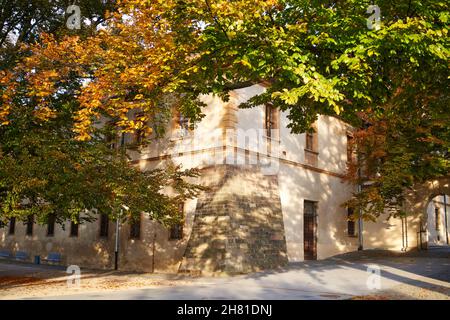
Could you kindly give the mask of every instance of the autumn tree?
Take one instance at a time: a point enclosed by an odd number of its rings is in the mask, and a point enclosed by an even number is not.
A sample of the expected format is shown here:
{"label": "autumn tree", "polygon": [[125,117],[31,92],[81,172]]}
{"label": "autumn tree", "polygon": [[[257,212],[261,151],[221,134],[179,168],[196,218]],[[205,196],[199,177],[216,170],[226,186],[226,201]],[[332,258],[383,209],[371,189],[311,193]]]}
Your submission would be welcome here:
{"label": "autumn tree", "polygon": [[[448,25],[449,13],[447,3],[439,0],[394,2],[382,0],[376,2],[381,11],[381,28],[370,30],[367,26],[367,8],[373,2],[364,0],[335,1],[277,0],[175,0],[157,1],[132,0],[117,2],[116,10],[106,13],[104,26],[87,36],[72,34],[61,37],[41,33],[40,42],[24,48],[30,53],[15,69],[5,70],[0,83],[3,87],[0,120],[5,127],[11,124],[11,115],[20,92],[34,102],[33,113],[38,121],[46,122],[55,117],[61,107],[54,99],[64,93],[68,85],[78,84],[71,96],[77,102],[73,114],[73,130],[78,141],[89,141],[95,134],[95,121],[102,117],[116,118],[123,131],[145,130],[150,134],[150,123],[167,110],[166,98],[170,96],[174,105],[195,122],[202,118],[201,105],[198,99],[200,94],[215,93],[226,99],[231,90],[259,83],[265,83],[266,91],[252,98],[240,107],[252,107],[268,102],[288,113],[291,131],[298,133],[308,130],[319,114],[337,116],[359,128],[358,142],[367,160],[375,159],[372,173],[386,178],[373,184],[378,203],[379,215],[382,203],[389,207],[391,199],[401,199],[402,191],[421,179],[429,179],[448,172],[448,146],[444,140],[448,135],[448,96],[442,88],[448,87]],[[410,154],[401,158],[406,178],[396,185],[392,169],[400,158],[388,150],[402,150]],[[138,121],[129,117],[130,110],[144,110],[144,117]],[[370,147],[375,136],[385,142],[381,149]],[[353,205],[367,207],[361,194],[356,196]],[[349,169],[349,180],[358,182],[357,170]],[[418,134],[412,134],[412,126],[404,126],[401,119],[417,126]],[[365,213],[373,217],[374,210]]]}
{"label": "autumn tree", "polygon": [[[3,29],[1,34],[3,63],[0,69],[4,76],[1,83],[3,90],[1,111],[8,114],[0,127],[0,221],[6,221],[12,217],[23,219],[33,214],[38,222],[45,223],[51,214],[61,223],[69,219],[80,223],[95,219],[97,212],[106,213],[114,220],[123,204],[130,208],[126,218],[138,216],[142,212],[147,212],[153,220],[169,225],[184,220],[178,208],[179,203],[196,195],[203,188],[187,182],[199,176],[197,170],[185,170],[169,164],[165,169],[142,171],[130,165],[127,155],[127,145],[114,149],[104,137],[118,132],[110,132],[108,127],[92,130],[89,141],[80,141],[73,130],[75,122],[74,116],[80,109],[80,103],[75,98],[88,78],[79,77],[75,70],[68,71],[72,66],[63,66],[61,58],[70,52],[70,46],[61,52],[51,52],[52,47],[47,46],[47,40],[72,39],[74,31],[66,29],[64,11],[69,1],[19,1],[6,3],[2,8]],[[84,11],[83,22],[89,21],[76,35],[77,39],[84,39],[91,36],[96,27],[104,21],[106,12],[113,12],[113,7],[101,1],[81,1],[81,5],[89,7],[90,11]],[[60,71],[66,71],[66,78],[56,85],[51,84],[52,77]],[[44,45],[48,51],[42,53],[47,60],[35,60],[42,57],[34,50]],[[45,68],[46,61],[51,61],[53,70]],[[52,95],[47,104],[44,98],[49,91]],[[166,189],[172,189],[171,197],[166,193]]]}

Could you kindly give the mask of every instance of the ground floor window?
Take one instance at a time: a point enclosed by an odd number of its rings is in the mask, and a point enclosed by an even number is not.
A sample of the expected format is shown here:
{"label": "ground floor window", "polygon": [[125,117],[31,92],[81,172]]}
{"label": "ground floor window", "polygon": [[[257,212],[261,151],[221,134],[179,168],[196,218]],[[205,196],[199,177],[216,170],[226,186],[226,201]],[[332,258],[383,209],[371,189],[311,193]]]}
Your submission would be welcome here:
{"label": "ground floor window", "polygon": [[180,223],[172,226],[171,225],[169,236],[169,240],[178,240],[183,238],[183,225]]}
{"label": "ground floor window", "polygon": [[32,236],[33,232],[34,218],[34,216],[33,215],[29,215],[27,218],[26,225],[26,235],[28,236]]}
{"label": "ground floor window", "polygon": [[317,202],[310,201],[304,200],[304,212],[303,218],[304,228],[303,232],[304,240],[304,260],[317,260]]}
{"label": "ground floor window", "polygon": [[107,214],[101,214],[100,217],[100,237],[108,237],[109,227],[109,218]]}
{"label": "ground floor window", "polygon": [[352,208],[348,208],[347,211],[347,230],[348,236],[356,236],[356,231],[354,217],[354,211]]}
{"label": "ground floor window", "polygon": [[47,227],[47,236],[54,236],[55,225],[55,221],[56,219],[55,215],[52,214],[48,216]]}
{"label": "ground floor window", "polygon": [[440,231],[441,221],[441,217],[439,208],[435,208],[435,229],[436,231]]}
{"label": "ground floor window", "polygon": [[133,239],[140,239],[141,227],[141,218],[140,216],[135,218],[131,221],[130,230],[130,238]]}
{"label": "ground floor window", "polygon": [[[183,238],[183,223],[181,222],[170,227],[169,234],[169,240],[178,240]],[[183,218],[184,216],[184,204],[182,201],[178,206],[178,211]]]}
{"label": "ground floor window", "polygon": [[9,235],[14,235],[15,231],[15,227],[16,219],[15,217],[11,217],[10,219],[9,226]]}
{"label": "ground floor window", "polygon": [[78,237],[79,231],[79,219],[76,220],[78,221],[71,221],[70,232],[70,236],[73,237]]}

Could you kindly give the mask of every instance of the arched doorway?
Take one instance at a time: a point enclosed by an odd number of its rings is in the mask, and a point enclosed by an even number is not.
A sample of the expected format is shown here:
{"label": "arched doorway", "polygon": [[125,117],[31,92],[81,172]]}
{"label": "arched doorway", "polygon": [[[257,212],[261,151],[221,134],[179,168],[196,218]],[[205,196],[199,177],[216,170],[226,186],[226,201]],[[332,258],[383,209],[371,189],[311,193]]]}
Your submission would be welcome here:
{"label": "arched doorway", "polygon": [[[446,176],[438,179],[418,184],[405,192],[405,200],[403,209],[408,215],[408,237],[410,246],[416,246],[420,249],[426,249],[430,246],[443,245],[447,245],[447,236],[446,232],[450,232],[450,208],[448,205],[450,202],[450,176]],[[440,220],[439,233],[439,242],[436,231],[435,210],[439,205]],[[447,230],[445,223],[445,207],[447,210]],[[447,203],[447,206],[442,205],[445,199]]]}
{"label": "arched doorway", "polygon": [[432,198],[429,202],[427,206],[426,212],[427,216],[427,228],[428,246],[440,246],[449,244],[449,230],[448,222],[450,211],[450,199],[449,195],[444,194],[442,195],[438,195]]}

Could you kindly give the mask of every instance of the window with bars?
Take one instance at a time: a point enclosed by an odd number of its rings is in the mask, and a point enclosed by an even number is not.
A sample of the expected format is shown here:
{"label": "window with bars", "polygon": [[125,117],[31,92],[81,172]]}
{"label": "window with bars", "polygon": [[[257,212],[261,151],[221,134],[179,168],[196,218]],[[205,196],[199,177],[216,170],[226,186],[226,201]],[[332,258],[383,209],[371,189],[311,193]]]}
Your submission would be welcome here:
{"label": "window with bars", "polygon": [[347,234],[352,237],[356,236],[356,224],[354,218],[354,211],[352,208],[348,208],[347,211]]}
{"label": "window with bars", "polygon": [[106,214],[101,214],[100,217],[100,237],[108,237],[109,229],[109,216]]}
{"label": "window with bars", "polygon": [[47,236],[54,236],[55,228],[56,216],[53,214],[52,214],[48,216],[47,227]]}
{"label": "window with bars", "polygon": [[140,239],[141,229],[141,218],[140,216],[136,218],[131,220],[130,227],[130,238],[133,239]]}
{"label": "window with bars", "polygon": [[26,225],[26,234],[27,236],[31,236],[33,235],[34,217],[33,215],[29,215],[27,218]]}
{"label": "window with bars", "polygon": [[440,231],[441,225],[441,217],[439,208],[435,208],[435,229],[436,231]]}
{"label": "window with bars", "polygon": [[16,218],[15,217],[11,217],[9,223],[9,232],[8,230],[9,235],[14,235],[15,231]]}

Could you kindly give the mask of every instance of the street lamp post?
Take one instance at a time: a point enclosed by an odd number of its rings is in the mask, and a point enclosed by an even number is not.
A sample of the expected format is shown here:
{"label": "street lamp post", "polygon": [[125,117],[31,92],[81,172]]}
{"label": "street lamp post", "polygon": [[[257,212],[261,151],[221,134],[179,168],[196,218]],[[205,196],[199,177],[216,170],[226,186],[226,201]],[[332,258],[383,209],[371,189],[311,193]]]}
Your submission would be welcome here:
{"label": "street lamp post", "polygon": [[123,215],[123,211],[124,209],[128,211],[129,209],[129,207],[122,205],[120,210],[120,214],[117,216],[116,223],[116,228],[115,247],[115,256],[114,269],[117,270],[118,270],[119,249],[120,229],[120,220]]}
{"label": "street lamp post", "polygon": [[121,207],[120,211],[120,215],[118,217],[117,215],[116,224],[116,228],[115,247],[115,258],[114,269],[117,270],[118,270],[118,262],[119,244],[119,240],[120,234],[119,236],[120,226],[120,218],[122,215],[123,210]]}
{"label": "street lamp post", "polygon": [[[358,246],[358,251],[360,251],[364,249],[363,242],[363,226],[362,211],[360,207],[358,214],[359,215],[358,224],[358,241],[359,245]],[[362,191],[361,174],[361,168],[359,168],[358,171],[358,175],[360,182],[358,185],[358,193],[360,194]]]}
{"label": "street lamp post", "polygon": [[446,239],[447,246],[449,243],[449,238],[448,227],[448,223],[447,218],[448,220],[447,213],[447,203],[446,194],[444,194],[444,209],[445,223]]}

